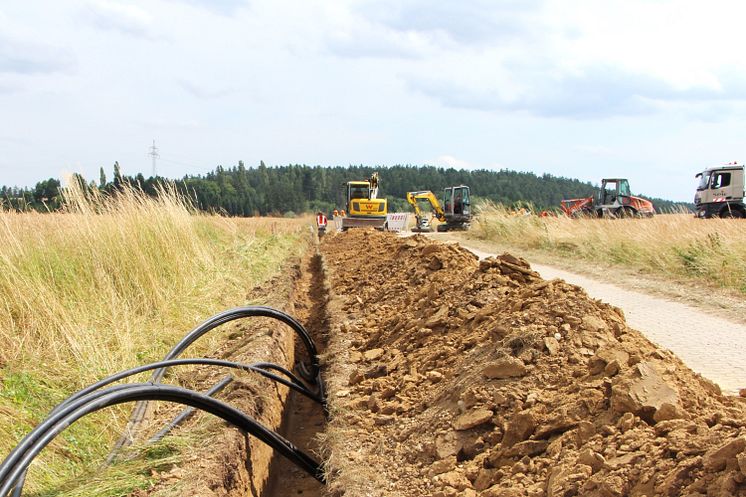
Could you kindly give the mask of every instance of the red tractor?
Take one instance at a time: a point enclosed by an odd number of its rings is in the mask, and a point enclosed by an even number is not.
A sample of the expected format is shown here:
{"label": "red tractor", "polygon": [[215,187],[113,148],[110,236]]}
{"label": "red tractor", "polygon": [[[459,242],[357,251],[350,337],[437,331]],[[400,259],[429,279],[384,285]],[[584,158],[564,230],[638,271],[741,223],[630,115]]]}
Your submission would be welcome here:
{"label": "red tractor", "polygon": [[613,218],[636,217],[651,217],[656,213],[652,202],[642,198],[631,195],[628,179],[611,178],[613,179],[603,179],[601,189],[596,197],[591,196],[586,198],[562,200],[559,208],[569,217],[604,217]]}

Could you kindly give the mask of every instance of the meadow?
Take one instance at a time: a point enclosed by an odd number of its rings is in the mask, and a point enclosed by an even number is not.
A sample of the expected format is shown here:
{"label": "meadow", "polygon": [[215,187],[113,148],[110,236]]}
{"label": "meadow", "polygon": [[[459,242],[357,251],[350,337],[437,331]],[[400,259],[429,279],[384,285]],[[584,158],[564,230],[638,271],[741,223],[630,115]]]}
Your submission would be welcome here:
{"label": "meadow", "polygon": [[[248,290],[275,274],[289,258],[301,254],[307,235],[307,219],[231,218],[200,214],[187,201],[166,185],[158,198],[148,197],[131,188],[112,196],[67,189],[64,212],[46,213],[0,211],[0,362],[0,453],[2,457],[64,397],[96,380],[123,369],[158,359],[185,333],[210,315],[234,306],[245,305]],[[118,409],[110,409],[76,423],[35,462],[26,488],[33,495],[54,495],[44,489],[55,488],[103,459],[127,418],[130,406]],[[207,336],[194,351],[205,350],[215,345]]]}
{"label": "meadow", "polygon": [[701,220],[688,213],[660,214],[648,219],[573,219],[565,217],[544,217],[520,214],[490,203],[481,205],[477,219],[472,225],[470,236],[499,243],[507,246],[541,251],[572,260],[580,260],[607,265],[620,265],[663,276],[671,276],[746,293],[746,223],[742,220],[717,219]]}

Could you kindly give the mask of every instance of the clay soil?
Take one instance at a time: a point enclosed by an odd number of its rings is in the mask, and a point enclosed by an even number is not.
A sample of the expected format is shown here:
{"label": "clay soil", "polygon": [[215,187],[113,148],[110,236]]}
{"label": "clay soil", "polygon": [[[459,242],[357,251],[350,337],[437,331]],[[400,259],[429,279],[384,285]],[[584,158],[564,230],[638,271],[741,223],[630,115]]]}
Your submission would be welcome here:
{"label": "clay soil", "polygon": [[332,419],[324,436],[331,492],[347,496],[643,496],[746,496],[746,404],[739,398],[723,396],[716,385],[692,372],[671,352],[658,348],[626,324],[622,311],[589,298],[582,289],[559,280],[543,281],[524,260],[507,254],[482,261],[458,246],[430,241],[419,235],[405,240],[392,234],[357,230],[324,238],[321,247],[332,293],[329,303],[330,331],[326,365]]}

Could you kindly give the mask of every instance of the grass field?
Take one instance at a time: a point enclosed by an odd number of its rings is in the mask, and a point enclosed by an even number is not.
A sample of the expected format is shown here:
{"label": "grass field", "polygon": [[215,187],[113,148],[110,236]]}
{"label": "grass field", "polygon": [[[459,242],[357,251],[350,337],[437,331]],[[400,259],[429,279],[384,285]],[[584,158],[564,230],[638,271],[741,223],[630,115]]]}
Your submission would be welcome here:
{"label": "grass field", "polygon": [[483,205],[471,232],[471,236],[519,248],[538,250],[568,258],[614,265],[622,265],[662,275],[673,275],[746,293],[746,223],[742,220],[713,219],[709,220],[695,219],[691,214],[663,214],[650,219],[573,219],[563,217],[540,217],[532,215],[517,215],[503,208],[492,205]]}
{"label": "grass field", "polygon": [[[286,219],[238,219],[196,214],[182,198],[167,190],[157,200],[146,197],[131,189],[113,198],[85,198],[80,192],[67,191],[67,212],[51,214],[0,212],[0,327],[0,457],[4,457],[21,436],[41,420],[55,404],[74,391],[116,371],[158,359],[180,338],[200,320],[229,307],[245,304],[247,290],[275,273],[288,257],[301,253],[305,220]],[[53,488],[101,460],[130,410],[128,406],[87,417],[64,432],[61,441],[46,449],[31,474],[27,488],[32,495],[50,495],[42,489]],[[206,349],[212,345],[207,339],[202,346]]]}

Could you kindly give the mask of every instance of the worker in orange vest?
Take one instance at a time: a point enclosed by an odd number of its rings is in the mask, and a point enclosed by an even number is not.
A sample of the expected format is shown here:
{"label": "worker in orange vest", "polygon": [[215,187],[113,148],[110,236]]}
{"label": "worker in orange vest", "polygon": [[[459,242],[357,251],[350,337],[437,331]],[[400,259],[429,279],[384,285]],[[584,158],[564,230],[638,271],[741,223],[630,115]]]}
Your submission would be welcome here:
{"label": "worker in orange vest", "polygon": [[327,224],[327,218],[323,213],[319,211],[317,214],[316,219],[319,237],[323,236],[325,232]]}

